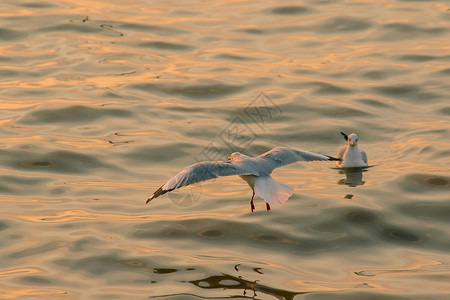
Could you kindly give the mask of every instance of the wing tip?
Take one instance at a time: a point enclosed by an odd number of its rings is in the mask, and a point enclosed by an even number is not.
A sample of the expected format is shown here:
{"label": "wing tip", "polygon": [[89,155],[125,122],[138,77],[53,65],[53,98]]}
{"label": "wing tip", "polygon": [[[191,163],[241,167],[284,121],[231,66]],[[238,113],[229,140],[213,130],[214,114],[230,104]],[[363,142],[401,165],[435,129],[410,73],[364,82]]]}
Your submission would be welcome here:
{"label": "wing tip", "polygon": [[163,190],[163,186],[162,186],[159,188],[147,199],[146,204],[153,200],[154,199],[160,196],[161,195],[165,194],[167,191],[168,190]]}
{"label": "wing tip", "polygon": [[342,161],[340,160],[342,159],[338,158],[332,156],[324,155],[329,158],[327,159],[330,161]]}
{"label": "wing tip", "polygon": [[174,190],[174,188],[172,189],[167,190],[163,189],[163,186],[162,186],[156,191],[147,199],[146,204],[153,200],[154,199],[164,194],[173,190]]}

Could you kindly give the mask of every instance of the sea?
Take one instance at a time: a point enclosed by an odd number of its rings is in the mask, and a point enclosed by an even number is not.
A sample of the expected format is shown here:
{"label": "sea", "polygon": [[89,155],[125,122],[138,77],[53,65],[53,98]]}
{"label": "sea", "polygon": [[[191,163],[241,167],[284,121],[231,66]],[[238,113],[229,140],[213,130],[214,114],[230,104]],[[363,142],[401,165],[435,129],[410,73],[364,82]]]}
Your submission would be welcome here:
{"label": "sea", "polygon": [[[305,0],[301,1],[197,0],[188,1],[154,0],[40,0],[1,0],[0,13],[0,299],[440,299],[450,299],[450,1],[419,0]],[[234,151],[255,157],[275,147],[287,147],[334,156],[345,140],[341,132],[359,135],[358,146],[368,154],[368,168],[341,170],[331,161],[299,162],[274,170],[272,178],[295,189],[288,201],[267,211],[263,199],[255,195],[255,212],[250,209],[251,188],[237,176],[221,177],[176,189],[146,204],[148,197],[183,168],[201,161],[225,161]]]}

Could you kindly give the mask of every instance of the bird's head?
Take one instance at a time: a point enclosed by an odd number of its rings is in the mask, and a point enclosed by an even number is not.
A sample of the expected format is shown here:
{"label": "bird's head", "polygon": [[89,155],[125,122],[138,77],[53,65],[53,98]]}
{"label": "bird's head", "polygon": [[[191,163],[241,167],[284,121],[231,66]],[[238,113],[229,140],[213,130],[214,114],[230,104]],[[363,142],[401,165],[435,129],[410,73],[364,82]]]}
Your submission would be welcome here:
{"label": "bird's head", "polygon": [[353,133],[348,136],[348,144],[351,146],[353,146],[357,145],[358,139],[358,135],[354,133]]}
{"label": "bird's head", "polygon": [[243,157],[244,155],[238,152],[235,152],[231,154],[228,158],[229,162],[230,160],[231,162],[236,161]]}

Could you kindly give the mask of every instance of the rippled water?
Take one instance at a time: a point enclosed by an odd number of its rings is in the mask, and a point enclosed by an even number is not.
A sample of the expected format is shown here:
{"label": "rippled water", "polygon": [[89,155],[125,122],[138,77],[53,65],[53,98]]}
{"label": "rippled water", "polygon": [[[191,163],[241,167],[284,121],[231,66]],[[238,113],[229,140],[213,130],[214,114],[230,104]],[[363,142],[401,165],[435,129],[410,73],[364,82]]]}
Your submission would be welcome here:
{"label": "rippled water", "polygon": [[[450,7],[447,1],[193,1],[182,4],[178,1],[20,1],[3,1],[0,5],[0,166],[0,232],[0,299],[53,299],[216,299],[220,298],[295,299],[447,299],[450,294],[450,192],[450,103]],[[228,177],[181,189],[144,204],[151,193],[185,166],[207,158],[222,159],[236,150],[255,156],[278,145],[334,155],[343,140],[338,131],[359,133],[361,148],[367,151],[371,167],[363,172],[342,172],[325,162],[297,164],[276,170],[275,179],[296,189],[288,202],[266,213],[262,199],[256,199],[256,212],[250,213],[250,188],[238,177]]]}

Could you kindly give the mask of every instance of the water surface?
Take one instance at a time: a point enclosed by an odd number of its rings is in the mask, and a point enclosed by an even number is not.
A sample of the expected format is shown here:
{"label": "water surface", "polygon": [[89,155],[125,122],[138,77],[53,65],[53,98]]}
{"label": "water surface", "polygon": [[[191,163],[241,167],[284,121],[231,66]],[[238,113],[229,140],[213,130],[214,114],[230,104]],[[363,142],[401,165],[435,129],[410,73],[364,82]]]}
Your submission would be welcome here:
{"label": "water surface", "polygon": [[[450,293],[449,170],[450,7],[446,1],[194,1],[184,4],[174,1],[6,1],[0,5],[0,204],[0,299],[247,299],[447,299]],[[327,162],[300,163],[276,170],[273,178],[296,189],[288,202],[266,213],[262,199],[256,199],[256,212],[250,213],[251,190],[238,177],[228,177],[185,188],[144,204],[153,191],[187,165],[206,159],[225,159],[233,150],[256,156],[278,145],[334,155],[338,146],[344,142],[339,132],[356,132],[372,166],[363,172],[342,172]]]}

